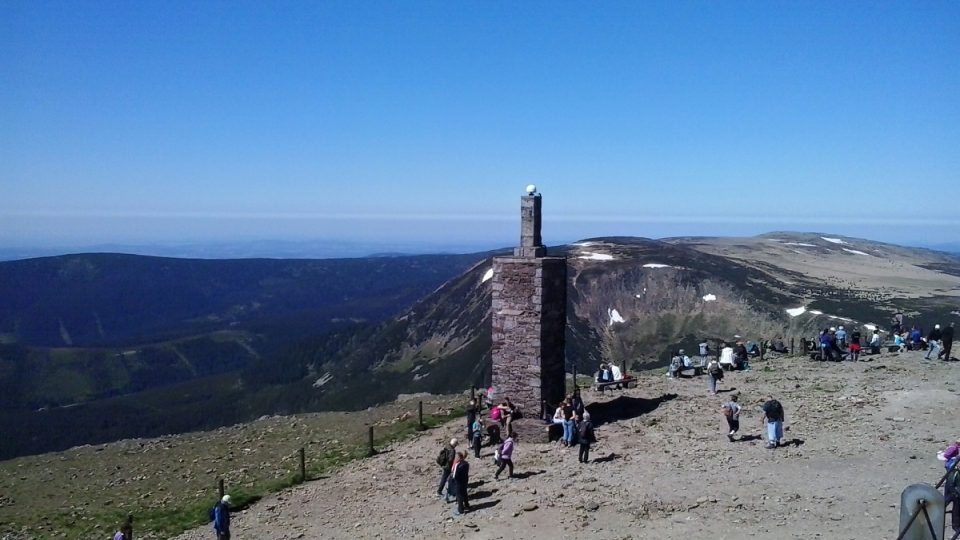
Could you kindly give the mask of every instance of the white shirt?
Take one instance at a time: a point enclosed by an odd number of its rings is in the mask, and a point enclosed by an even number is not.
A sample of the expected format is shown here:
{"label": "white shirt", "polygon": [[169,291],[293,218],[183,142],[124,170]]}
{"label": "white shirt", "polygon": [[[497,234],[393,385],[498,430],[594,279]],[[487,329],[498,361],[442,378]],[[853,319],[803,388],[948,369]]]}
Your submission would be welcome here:
{"label": "white shirt", "polygon": [[721,352],[720,363],[723,364],[734,364],[734,353],[732,347],[724,347]]}
{"label": "white shirt", "polygon": [[614,364],[611,364],[610,367],[611,373],[613,377],[613,380],[622,380],[623,378],[622,373],[619,367]]}

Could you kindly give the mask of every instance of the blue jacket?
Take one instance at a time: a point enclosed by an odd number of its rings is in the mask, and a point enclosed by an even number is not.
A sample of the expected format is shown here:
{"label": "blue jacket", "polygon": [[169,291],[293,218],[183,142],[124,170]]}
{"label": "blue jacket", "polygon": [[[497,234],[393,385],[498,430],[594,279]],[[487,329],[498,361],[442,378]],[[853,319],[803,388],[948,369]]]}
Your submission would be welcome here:
{"label": "blue jacket", "polygon": [[215,530],[221,532],[229,532],[230,520],[230,515],[229,506],[221,502],[216,505],[214,511],[214,518],[213,525]]}

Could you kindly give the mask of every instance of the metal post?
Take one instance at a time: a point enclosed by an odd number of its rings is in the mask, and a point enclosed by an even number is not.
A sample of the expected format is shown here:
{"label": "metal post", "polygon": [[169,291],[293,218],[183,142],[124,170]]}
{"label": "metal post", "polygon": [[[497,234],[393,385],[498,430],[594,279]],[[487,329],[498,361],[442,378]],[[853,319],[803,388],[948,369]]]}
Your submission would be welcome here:
{"label": "metal post", "polygon": [[578,376],[576,363],[575,362],[572,366],[573,378],[574,386],[574,390],[578,389],[578,387],[577,376]]}
{"label": "metal post", "polygon": [[470,393],[471,399],[475,399],[476,397],[475,392],[475,388],[472,384],[471,386]]}
{"label": "metal post", "polygon": [[305,483],[307,479],[306,473],[305,460],[305,450],[302,446],[299,450],[300,479],[301,483]]}
{"label": "metal post", "polygon": [[422,400],[418,402],[418,423],[417,430],[422,431],[426,429],[423,419],[423,404]]}
{"label": "metal post", "polygon": [[374,425],[369,426],[368,437],[369,448],[368,449],[368,456],[372,456],[376,454],[376,451],[374,447]]}
{"label": "metal post", "polygon": [[765,341],[762,337],[760,340],[760,347],[759,345],[760,353],[760,360],[764,362],[765,352]]}
{"label": "metal post", "polygon": [[794,355],[794,346],[795,338],[793,337],[791,337],[790,342],[790,354],[793,355]]}
{"label": "metal post", "polygon": [[218,489],[219,497],[218,501],[222,499],[225,493],[224,482],[222,478],[218,480]]}

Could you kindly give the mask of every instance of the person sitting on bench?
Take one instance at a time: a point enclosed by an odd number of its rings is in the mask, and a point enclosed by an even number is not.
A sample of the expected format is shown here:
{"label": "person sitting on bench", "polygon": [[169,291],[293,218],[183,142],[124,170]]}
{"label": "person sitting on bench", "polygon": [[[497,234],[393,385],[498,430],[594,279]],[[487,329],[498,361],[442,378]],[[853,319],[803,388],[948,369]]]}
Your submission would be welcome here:
{"label": "person sitting on bench", "polygon": [[612,373],[607,363],[601,363],[596,378],[597,383],[603,383],[612,382],[613,380]]}
{"label": "person sitting on bench", "polygon": [[671,359],[668,370],[668,377],[675,378],[680,377],[680,373],[683,368],[683,364],[682,359],[679,355],[674,355]]}
{"label": "person sitting on bench", "polygon": [[789,352],[782,338],[778,337],[776,340],[771,343],[770,349],[775,352],[785,354]]}
{"label": "person sitting on bench", "polygon": [[620,367],[613,363],[609,364],[609,368],[613,381],[620,381],[624,378],[621,371]]}

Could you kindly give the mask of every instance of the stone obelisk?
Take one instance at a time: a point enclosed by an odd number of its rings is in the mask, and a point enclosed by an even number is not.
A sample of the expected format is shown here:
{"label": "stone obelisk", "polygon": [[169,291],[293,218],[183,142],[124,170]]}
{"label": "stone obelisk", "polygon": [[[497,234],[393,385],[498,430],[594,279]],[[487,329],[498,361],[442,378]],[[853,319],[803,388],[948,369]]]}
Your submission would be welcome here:
{"label": "stone obelisk", "polygon": [[497,392],[497,399],[510,398],[523,412],[524,420],[514,422],[514,428],[520,437],[527,440],[547,438],[547,432],[540,420],[545,406],[554,407],[563,399],[565,390],[565,349],[567,268],[565,257],[549,257],[541,236],[542,198],[534,186],[528,186],[526,195],[521,197],[521,231],[520,246],[514,249],[513,257],[495,257],[493,263],[492,294],[492,380]]}

